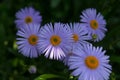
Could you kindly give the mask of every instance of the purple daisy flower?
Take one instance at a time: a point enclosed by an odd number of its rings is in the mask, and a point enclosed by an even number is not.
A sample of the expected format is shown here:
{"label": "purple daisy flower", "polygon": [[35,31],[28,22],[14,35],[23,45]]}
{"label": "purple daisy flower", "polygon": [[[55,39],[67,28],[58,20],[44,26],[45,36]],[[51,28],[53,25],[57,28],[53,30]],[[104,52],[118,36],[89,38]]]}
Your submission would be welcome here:
{"label": "purple daisy flower", "polygon": [[72,73],[72,75],[77,76],[79,76],[79,79],[77,80],[108,80],[111,72],[111,65],[107,64],[109,63],[109,56],[106,56],[105,53],[106,51],[104,50],[103,52],[102,49],[104,48],[100,47],[93,47],[92,44],[87,45],[89,44],[87,44],[83,49],[77,49],[73,51],[75,55],[70,56],[69,61],[68,59],[69,64],[68,62],[69,68],[71,70],[75,70]]}
{"label": "purple daisy flower", "polygon": [[67,27],[71,29],[73,42],[72,45],[74,50],[75,47],[75,49],[78,48],[82,48],[82,46],[87,44],[90,43],[86,41],[91,39],[90,36],[87,35],[88,31],[87,33],[86,27],[83,26],[79,23],[72,23],[74,24],[70,23],[70,25],[66,25]]}
{"label": "purple daisy flower", "polygon": [[71,32],[67,30],[67,28],[63,25],[65,24],[58,23],[54,23],[54,25],[50,24],[52,23],[44,25],[41,29],[41,31],[39,35],[40,38],[38,44],[42,46],[39,46],[39,50],[43,52],[44,54],[45,52],[45,56],[50,58],[51,59],[58,59],[56,60],[60,59],[59,60],[66,56],[66,54],[71,48],[71,46],[70,45],[72,40],[72,36]]}
{"label": "purple daisy flower", "polygon": [[38,52],[37,47],[38,39],[39,39],[38,35],[40,31],[40,25],[34,24],[28,24],[30,25],[26,25],[25,28],[22,28],[18,30],[17,35],[18,36],[17,39],[17,43],[19,51],[20,52],[25,56],[32,58],[38,57]]}
{"label": "purple daisy flower", "polygon": [[85,45],[90,43],[86,41],[91,39],[90,36],[87,35],[88,32],[87,31],[83,25],[82,27],[80,23],[72,23],[74,24],[70,23],[70,25],[66,24],[66,28],[67,26],[68,30],[69,28],[72,34],[72,39],[73,41],[71,47],[72,45],[72,50],[69,52],[68,53],[64,59],[63,58],[63,63],[64,61],[65,65],[67,65],[69,57],[74,54],[73,53],[72,51],[75,49],[79,48],[83,48],[84,44]]}
{"label": "purple daisy flower", "polygon": [[42,20],[42,16],[41,18],[40,13],[33,8],[31,7],[24,7],[26,8],[22,9],[15,14],[17,15],[15,15],[17,19],[16,18],[15,23],[17,27],[18,28],[23,27],[27,24],[31,24],[29,23],[36,24],[40,24]]}
{"label": "purple daisy flower", "polygon": [[107,32],[106,26],[106,22],[103,17],[99,12],[97,15],[96,9],[90,8],[88,9],[87,9],[83,11],[81,17],[80,15],[81,19],[82,25],[86,26],[88,31],[88,34],[92,37],[94,42],[96,42],[100,41],[104,38],[105,34],[106,30]]}

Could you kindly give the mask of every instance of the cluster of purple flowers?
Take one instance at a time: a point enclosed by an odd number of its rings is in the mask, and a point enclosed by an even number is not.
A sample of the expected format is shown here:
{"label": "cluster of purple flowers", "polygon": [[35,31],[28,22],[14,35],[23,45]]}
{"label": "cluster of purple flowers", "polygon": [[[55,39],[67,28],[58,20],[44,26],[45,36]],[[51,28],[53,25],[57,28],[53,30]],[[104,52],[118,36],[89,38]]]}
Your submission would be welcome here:
{"label": "cluster of purple flowers", "polygon": [[108,80],[111,72],[111,65],[109,65],[109,56],[105,55],[106,50],[105,52],[102,47],[94,47],[90,42],[90,41],[97,42],[101,41],[105,36],[105,32],[107,31],[106,26],[106,22],[101,14],[96,12],[96,9],[90,8],[83,11],[81,16],[80,17],[80,22],[76,23],[69,23],[65,24],[58,22],[52,23],[48,23],[43,26],[41,26],[42,18],[39,12],[34,9],[35,8],[29,7],[25,7],[27,8],[22,9],[16,13],[16,18],[15,23],[18,30],[17,35],[17,43],[19,52],[23,54],[25,56],[32,58],[37,58],[39,55],[44,54],[45,56],[46,57],[50,59],[54,59],[62,61],[68,66],[70,70],[73,70],[72,75],[75,76],[79,76],[78,79],[79,80]]}

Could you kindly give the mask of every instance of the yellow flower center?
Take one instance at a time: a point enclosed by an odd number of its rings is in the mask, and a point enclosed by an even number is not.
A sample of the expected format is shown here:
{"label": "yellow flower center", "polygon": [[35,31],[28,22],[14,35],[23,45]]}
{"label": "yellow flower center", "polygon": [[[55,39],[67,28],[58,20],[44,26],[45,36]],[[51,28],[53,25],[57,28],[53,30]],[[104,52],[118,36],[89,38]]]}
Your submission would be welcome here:
{"label": "yellow flower center", "polygon": [[73,34],[73,36],[72,37],[75,42],[76,42],[80,39],[79,38],[77,34]]}
{"label": "yellow flower center", "polygon": [[99,62],[97,58],[94,56],[88,56],[87,58],[86,56],[85,62],[86,66],[91,69],[95,69],[99,66]]}
{"label": "yellow flower center", "polygon": [[31,35],[28,39],[29,44],[34,45],[36,45],[38,40],[38,36],[34,35]]}
{"label": "yellow flower center", "polygon": [[90,23],[91,28],[95,30],[98,28],[98,22],[95,20],[91,20]]}
{"label": "yellow flower center", "polygon": [[61,42],[61,38],[59,36],[55,35],[53,35],[50,39],[51,44],[54,46],[56,46],[60,44]]}
{"label": "yellow flower center", "polygon": [[27,16],[25,19],[25,23],[27,23],[27,24],[32,22],[33,21],[31,16]]}

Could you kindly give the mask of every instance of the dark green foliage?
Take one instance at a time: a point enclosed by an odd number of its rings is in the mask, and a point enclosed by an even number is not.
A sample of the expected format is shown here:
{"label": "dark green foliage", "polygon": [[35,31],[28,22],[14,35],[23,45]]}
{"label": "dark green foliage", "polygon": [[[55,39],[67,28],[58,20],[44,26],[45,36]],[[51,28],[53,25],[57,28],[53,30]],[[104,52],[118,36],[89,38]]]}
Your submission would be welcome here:
{"label": "dark green foliage", "polygon": [[[17,30],[15,25],[14,23],[15,17],[15,13],[22,8],[26,7],[27,6],[33,6],[36,10],[40,11],[43,20],[41,25],[43,25],[50,22],[61,22],[65,23],[74,22],[78,22],[80,21],[80,17],[81,11],[87,8],[95,8],[104,15],[105,20],[106,18],[108,33],[107,31],[106,36],[103,40],[103,41],[96,43],[92,43],[96,46],[103,46],[103,48],[107,50],[107,55],[110,55],[110,63],[112,66],[112,73],[110,77],[111,79],[109,80],[120,80],[120,32],[120,0],[1,0],[0,3],[0,80],[48,80],[77,80],[77,77],[74,77],[70,75],[70,71],[68,71],[68,67],[61,63],[63,62],[46,59],[43,55],[37,58],[38,59],[33,59],[27,58],[20,54],[17,49],[16,42],[16,34]],[[30,65],[36,65],[38,71],[34,74],[29,74],[28,69]]]}

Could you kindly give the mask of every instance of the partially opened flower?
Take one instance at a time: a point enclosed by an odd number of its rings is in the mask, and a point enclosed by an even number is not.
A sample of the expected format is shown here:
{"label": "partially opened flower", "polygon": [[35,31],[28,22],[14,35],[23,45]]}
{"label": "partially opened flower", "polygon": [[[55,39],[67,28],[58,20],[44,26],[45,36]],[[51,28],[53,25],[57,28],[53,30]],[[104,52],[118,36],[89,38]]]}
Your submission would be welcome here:
{"label": "partially opened flower", "polygon": [[66,54],[71,48],[70,43],[71,45],[72,37],[71,32],[67,30],[67,29],[63,24],[59,23],[54,23],[54,24],[53,26],[50,22],[50,24],[47,24],[43,26],[39,35],[40,36],[40,40],[39,40],[38,44],[42,46],[39,46],[39,50],[43,52],[44,54],[45,52],[45,56],[50,58],[51,59],[58,59],[56,60],[60,59],[59,60],[66,56]]}
{"label": "partially opened flower", "polygon": [[31,65],[28,70],[29,72],[29,73],[33,74],[37,72],[37,69],[35,65]]}
{"label": "partially opened flower", "polygon": [[107,51],[103,50],[105,51],[102,51],[102,47],[93,47],[90,43],[90,45],[83,46],[85,47],[82,49],[77,49],[73,51],[74,55],[70,56],[69,60],[68,61],[69,69],[71,70],[75,70],[72,73],[72,75],[77,76],[79,76],[79,79],[77,80],[108,80],[111,72],[111,65],[109,65],[109,56],[106,56],[105,53]]}
{"label": "partially opened flower", "polygon": [[17,27],[18,28],[23,27],[27,24],[32,24],[30,23],[35,24],[40,24],[42,20],[42,16],[41,18],[40,13],[33,8],[31,7],[26,7],[22,9],[17,12],[15,16],[16,16],[17,20],[16,18],[15,23]]}
{"label": "partially opened flower", "polygon": [[32,58],[38,57],[39,54],[38,53],[37,46],[39,37],[38,36],[38,35],[40,31],[40,25],[34,24],[28,24],[30,25],[26,25],[25,28],[22,28],[18,30],[17,35],[18,36],[17,39],[17,43],[19,51],[20,52],[25,56]]}
{"label": "partially opened flower", "polygon": [[82,46],[88,44],[88,42],[87,41],[91,39],[89,35],[88,37],[88,34],[86,33],[88,33],[86,29],[87,28],[83,26],[79,23],[72,23],[74,24],[70,23],[70,25],[65,25],[71,29],[73,42],[72,45],[73,49],[80,48],[82,48]]}
{"label": "partially opened flower", "polygon": [[80,21],[82,22],[82,25],[86,26],[88,31],[88,34],[92,37],[95,42],[101,41],[104,37],[105,35],[106,30],[107,32],[106,26],[106,22],[103,17],[99,12],[97,15],[96,9],[90,8],[87,9],[83,11],[81,17],[80,15],[81,19]]}

